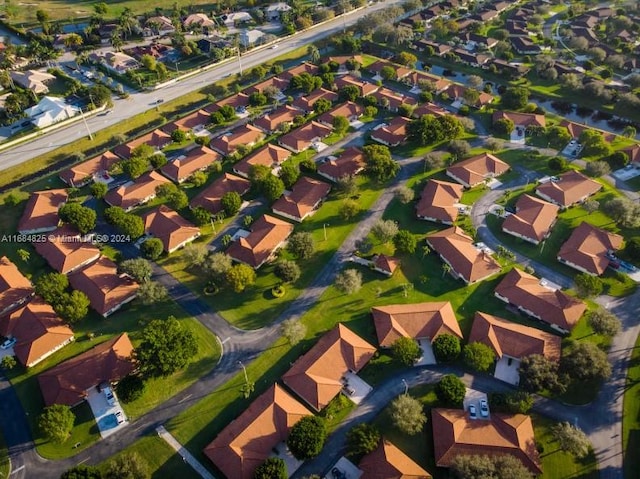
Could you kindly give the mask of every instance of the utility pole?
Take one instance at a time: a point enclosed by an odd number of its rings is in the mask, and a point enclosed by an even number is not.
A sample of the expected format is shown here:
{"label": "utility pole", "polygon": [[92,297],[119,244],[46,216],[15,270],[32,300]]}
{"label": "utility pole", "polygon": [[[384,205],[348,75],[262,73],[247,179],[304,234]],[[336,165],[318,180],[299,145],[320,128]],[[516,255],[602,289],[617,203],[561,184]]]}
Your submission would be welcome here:
{"label": "utility pole", "polygon": [[93,137],[85,117],[84,111],[80,107],[81,116],[85,126],[90,140],[93,140]]}
{"label": "utility pole", "polygon": [[245,384],[249,384],[246,368],[242,361],[238,360],[237,363],[242,367],[244,374],[245,380]]}
{"label": "utility pole", "polygon": [[238,45],[237,49],[238,53],[238,56],[239,70],[241,76],[243,74],[243,70],[242,66],[241,59],[240,47]]}
{"label": "utility pole", "polygon": [[404,395],[407,395],[408,393],[408,385],[405,379],[401,379],[401,380],[405,387],[405,390]]}

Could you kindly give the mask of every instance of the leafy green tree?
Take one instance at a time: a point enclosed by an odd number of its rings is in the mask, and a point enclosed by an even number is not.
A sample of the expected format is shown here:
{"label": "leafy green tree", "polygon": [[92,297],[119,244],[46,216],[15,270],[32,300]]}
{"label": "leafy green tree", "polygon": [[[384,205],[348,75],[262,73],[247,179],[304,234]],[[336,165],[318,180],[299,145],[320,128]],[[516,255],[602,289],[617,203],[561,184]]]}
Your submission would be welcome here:
{"label": "leafy green tree", "polygon": [[381,78],[386,81],[392,80],[396,80],[397,78],[396,70],[391,66],[388,65],[381,68],[380,73]]}
{"label": "leafy green tree", "polygon": [[490,479],[533,479],[533,475],[524,465],[519,459],[508,454],[489,457],[485,455],[473,455],[459,454],[453,459],[450,469],[453,478],[458,479],[483,478]]}
{"label": "leafy green tree", "polygon": [[123,172],[133,179],[136,179],[146,172],[149,168],[150,164],[149,157],[137,157],[132,156],[130,159],[122,161],[121,165]]}
{"label": "leafy green tree", "polygon": [[257,467],[254,473],[254,479],[288,479],[286,464],[283,459],[276,457],[269,457],[261,465]]}
{"label": "leafy green tree", "polygon": [[59,444],[63,444],[69,436],[73,427],[75,420],[75,415],[68,406],[64,405],[55,404],[45,408],[38,419],[38,424],[40,429],[46,438],[50,441]]}
{"label": "leafy green tree", "polygon": [[437,384],[435,388],[435,393],[440,401],[448,405],[455,407],[461,407],[466,393],[466,388],[463,382],[456,376],[452,374],[447,374]]}
{"label": "leafy green tree", "polygon": [[558,375],[558,364],[539,354],[532,354],[521,359],[520,365],[518,370],[520,379],[519,384],[523,390],[535,393],[546,389],[553,390],[557,390],[559,382]]}
{"label": "leafy green tree", "polygon": [[239,212],[242,202],[240,194],[234,191],[229,191],[222,196],[221,201],[221,205],[227,216],[228,217],[234,216]]}
{"label": "leafy green tree", "polygon": [[513,131],[515,129],[515,125],[513,121],[507,118],[497,119],[493,124],[493,128],[495,132],[499,134],[510,135]]}
{"label": "leafy green tree", "polygon": [[357,292],[361,289],[362,285],[362,275],[359,270],[353,269],[346,269],[337,275],[334,283],[336,288],[340,291],[344,293],[349,295]]}
{"label": "leafy green tree", "polygon": [[557,156],[553,157],[548,160],[548,167],[552,170],[558,172],[563,172],[567,170],[568,168],[568,164],[565,158]]}
{"label": "leafy green tree", "polygon": [[350,198],[343,199],[343,201],[339,210],[339,215],[343,220],[348,221],[354,218],[360,211],[360,207],[359,203],[355,200]]}
{"label": "leafy green tree", "polygon": [[461,352],[460,340],[455,336],[447,334],[441,334],[436,337],[436,339],[432,341],[432,346],[435,357],[438,362],[448,362],[456,360]]}
{"label": "leafy green tree", "polygon": [[294,283],[299,278],[301,273],[300,268],[295,261],[287,260],[280,260],[276,265],[274,269],[274,274],[285,283]]}
{"label": "leafy green tree", "polygon": [[75,323],[84,318],[88,314],[90,303],[89,299],[86,294],[78,290],[73,290],[70,294],[65,293],[55,305],[53,306],[56,313],[62,318],[70,323]]}
{"label": "leafy green tree", "polygon": [[607,175],[612,171],[609,165],[606,161],[591,161],[586,164],[585,168],[585,172],[588,176],[595,177],[599,177]]}
{"label": "leafy green tree", "polygon": [[630,258],[630,260],[636,263],[640,262],[640,236],[635,236],[628,240],[624,249],[624,253]]}
{"label": "leafy green tree", "polygon": [[567,145],[571,139],[571,136],[566,128],[561,126],[553,126],[547,129],[547,137],[549,141],[549,146],[559,150]]}
{"label": "leafy green tree", "polygon": [[332,123],[333,128],[336,133],[341,135],[347,132],[350,126],[349,122],[347,118],[343,116],[335,116]]}
{"label": "leafy green tree", "polygon": [[231,257],[225,253],[221,252],[215,252],[206,258],[203,264],[204,268],[212,277],[216,281],[220,280],[226,277],[226,273],[230,270],[233,265]]}
{"label": "leafy green tree", "polygon": [[331,110],[332,106],[333,106],[331,101],[325,98],[320,98],[320,99],[316,101],[313,105],[313,109],[315,113],[319,115],[328,111]]}
{"label": "leafy green tree", "polygon": [[493,364],[495,359],[495,355],[494,350],[482,343],[478,342],[473,342],[463,347],[463,357],[465,364],[476,371],[485,372],[489,370]]}
{"label": "leafy green tree", "polygon": [[274,202],[284,193],[285,187],[283,181],[279,178],[275,176],[270,174],[260,183],[260,189],[262,193],[267,199],[270,202]]}
{"label": "leafy green tree", "polygon": [[611,147],[606,141],[602,133],[596,130],[586,129],[580,134],[579,141],[583,148],[581,154],[584,156],[599,156],[603,157],[609,155],[611,151]]}
{"label": "leafy green tree", "polygon": [[365,170],[366,174],[379,182],[385,182],[396,176],[400,168],[399,164],[391,157],[391,153],[388,147],[381,145],[368,145],[362,148],[365,158],[366,165]]}
{"label": "leafy green tree", "polygon": [[280,169],[279,177],[282,181],[286,189],[291,189],[298,180],[300,176],[300,171],[299,167],[291,162],[285,162]]}
{"label": "leafy green tree", "polygon": [[100,469],[94,466],[89,466],[82,464],[80,464],[64,472],[60,477],[60,479],[102,479],[103,477]]}
{"label": "leafy green tree", "polygon": [[402,364],[408,366],[413,366],[417,360],[421,357],[422,351],[420,347],[413,338],[404,337],[400,337],[393,342],[391,347],[393,356]]}
{"label": "leafy green tree", "polygon": [[598,308],[590,313],[588,317],[588,322],[595,333],[608,336],[614,336],[621,330],[621,324],[619,319],[612,313],[602,308]]}
{"label": "leafy green tree", "polygon": [[283,336],[287,339],[289,343],[293,346],[299,343],[306,335],[307,329],[305,325],[298,320],[294,319],[288,319],[283,322],[281,328]]}
{"label": "leafy green tree", "polygon": [[287,250],[293,254],[297,258],[302,260],[310,258],[314,252],[315,246],[311,233],[307,232],[297,232],[290,236],[287,245]]}
{"label": "leafy green tree", "polygon": [[211,214],[204,208],[198,205],[198,207],[191,209],[191,213],[194,223],[199,226],[203,226],[209,224],[211,221]]}
{"label": "leafy green tree", "polygon": [[118,382],[116,389],[119,400],[126,404],[135,401],[141,397],[145,390],[145,384],[144,379],[141,375],[132,373],[126,376]]}
{"label": "leafy green tree", "polygon": [[379,430],[374,426],[366,423],[362,423],[351,428],[347,433],[347,447],[348,451],[347,455],[352,456],[359,456],[368,454],[372,452],[376,449],[381,438]]}
{"label": "leafy green tree", "polygon": [[357,86],[353,85],[347,85],[342,87],[338,90],[339,100],[340,102],[347,101],[355,101],[360,96],[360,92]]}
{"label": "leafy green tree", "polygon": [[236,264],[227,271],[225,275],[226,280],[236,293],[242,292],[246,287],[254,284],[256,279],[256,274],[254,269],[247,265],[243,264]]}
{"label": "leafy green tree", "polygon": [[253,106],[263,106],[267,104],[268,100],[267,96],[260,92],[253,92],[249,97],[249,103]]}
{"label": "leafy green tree", "polygon": [[146,281],[140,285],[137,292],[137,296],[143,305],[153,305],[167,300],[169,296],[167,289],[161,284],[155,281]]}
{"label": "leafy green tree", "polygon": [[591,444],[586,434],[580,429],[567,422],[563,422],[553,426],[551,430],[553,436],[559,443],[562,450],[567,452],[579,459],[586,457],[591,449]]}
{"label": "leafy green tree", "polygon": [[295,458],[299,460],[307,460],[317,456],[321,451],[327,437],[326,422],[324,418],[317,416],[306,416],[301,419],[293,426],[287,439],[287,446]]}
{"label": "leafy green tree", "polygon": [[153,261],[159,258],[163,252],[164,248],[163,244],[161,240],[157,238],[151,238],[146,240],[140,245],[140,250],[143,256],[148,259]]}
{"label": "leafy green tree", "polygon": [[393,238],[393,242],[397,252],[401,254],[412,254],[415,252],[417,245],[417,239],[410,231],[406,230],[400,230]]}
{"label": "leafy green tree", "polygon": [[409,203],[414,199],[415,195],[414,190],[407,186],[403,185],[396,190],[396,197],[401,203],[405,205]]}
{"label": "leafy green tree", "polygon": [[414,435],[419,433],[427,422],[427,418],[424,412],[423,404],[417,399],[407,394],[402,394],[393,400],[389,405],[390,414],[393,424],[401,431],[409,435]]}
{"label": "leafy green tree", "polygon": [[95,228],[97,216],[95,211],[78,203],[67,203],[59,209],[58,213],[61,220],[72,225],[82,234],[86,234]]}
{"label": "leafy green tree", "polygon": [[180,129],[175,129],[171,134],[172,141],[175,143],[182,143],[186,141],[187,140],[187,136],[186,132]]}
{"label": "leafy green tree", "polygon": [[491,410],[495,412],[500,412],[514,414],[527,414],[533,406],[533,396],[525,391],[517,391],[510,393],[494,393],[490,394],[489,401],[491,406]]}
{"label": "leafy green tree", "polygon": [[69,286],[68,277],[63,274],[54,272],[52,273],[48,273],[39,277],[35,282],[34,287],[35,293],[43,298],[46,303],[53,304],[59,304],[64,297]]}
{"label": "leafy green tree", "polygon": [[603,211],[621,226],[625,228],[634,228],[640,226],[640,204],[637,203],[627,198],[618,197],[616,198],[610,199],[603,204]]}
{"label": "leafy green tree", "polygon": [[528,104],[529,100],[529,90],[524,87],[507,87],[504,93],[502,94],[501,99],[502,106],[506,109],[510,109],[517,110],[524,108]]}
{"label": "leafy green tree", "polygon": [[4,356],[0,362],[0,367],[1,367],[6,370],[10,370],[14,368],[17,364],[15,357],[7,355],[8,356]]}
{"label": "leafy green tree", "polygon": [[576,342],[563,356],[561,362],[561,368],[570,378],[581,381],[598,380],[605,380],[611,376],[611,366],[608,360],[606,353],[599,348],[596,344],[589,342]]}
{"label": "leafy green tree", "polygon": [[379,219],[373,226],[371,230],[371,234],[381,243],[386,243],[394,239],[394,237],[398,234],[399,230],[397,222],[393,220],[385,220]]}
{"label": "leafy green tree", "polygon": [[91,193],[95,198],[100,199],[104,198],[108,191],[108,187],[105,183],[99,182],[95,182],[91,185],[90,189]]}
{"label": "leafy green tree", "polygon": [[142,283],[150,279],[153,271],[150,262],[143,258],[136,258],[132,259],[128,259],[121,262],[118,269],[122,272],[132,277],[137,283]]}
{"label": "leafy green tree", "polygon": [[604,283],[599,277],[595,276],[585,273],[581,273],[576,275],[574,279],[576,285],[576,289],[579,296],[584,298],[596,296],[602,293],[604,287]]}
{"label": "leafy green tree", "polygon": [[104,479],[148,479],[150,478],[149,466],[145,460],[136,453],[127,453],[119,455],[108,463]]}

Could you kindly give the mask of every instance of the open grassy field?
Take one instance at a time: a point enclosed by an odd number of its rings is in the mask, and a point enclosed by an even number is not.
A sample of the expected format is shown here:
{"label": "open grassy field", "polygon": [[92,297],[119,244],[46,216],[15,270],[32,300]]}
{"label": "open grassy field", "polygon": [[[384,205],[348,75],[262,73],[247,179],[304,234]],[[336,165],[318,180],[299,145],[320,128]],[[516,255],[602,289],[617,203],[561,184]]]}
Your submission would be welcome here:
{"label": "open grassy field", "polygon": [[637,454],[640,447],[640,337],[638,337],[632,355],[624,395],[622,426],[623,430],[624,477],[627,479],[634,479],[640,469],[640,456]]}

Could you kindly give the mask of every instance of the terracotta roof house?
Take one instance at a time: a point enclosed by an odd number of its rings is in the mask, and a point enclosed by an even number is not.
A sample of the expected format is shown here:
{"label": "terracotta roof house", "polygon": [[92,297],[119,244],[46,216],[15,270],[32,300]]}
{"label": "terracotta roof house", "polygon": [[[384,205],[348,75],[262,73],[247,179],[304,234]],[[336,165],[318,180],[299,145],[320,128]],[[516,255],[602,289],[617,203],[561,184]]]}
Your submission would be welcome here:
{"label": "terracotta roof house", "polygon": [[538,244],[549,236],[556,221],[559,208],[558,206],[536,198],[526,194],[519,197],[515,207],[516,213],[507,216],[502,225],[502,231],[534,244]]}
{"label": "terracotta roof house", "polygon": [[360,97],[364,97],[370,95],[376,91],[380,88],[378,85],[357,78],[351,75],[345,75],[340,77],[336,78],[335,83],[339,89],[346,86],[356,86],[359,90]]}
{"label": "terracotta roof house", "polygon": [[265,145],[233,165],[233,171],[239,175],[248,178],[252,165],[262,165],[267,166],[272,169],[279,166],[286,160],[291,157],[292,153],[288,150],[272,143],[269,143]]}
{"label": "terracotta roof house", "polygon": [[435,55],[442,56],[451,51],[453,47],[449,45],[445,44],[424,39],[422,39],[415,43],[420,51],[424,51],[428,47],[432,48]]}
{"label": "terracotta roof house", "polygon": [[361,55],[344,55],[340,56],[335,56],[326,58],[326,62],[331,63],[337,63],[339,66],[339,73],[343,73],[347,71],[346,65],[348,61],[353,61],[363,65],[363,59]]}
{"label": "terracotta roof house", "polygon": [[28,299],[32,297],[34,293],[31,283],[5,255],[0,258],[0,316],[5,314],[25,303]]}
{"label": "terracotta roof house", "polygon": [[464,410],[454,409],[432,409],[432,416],[435,458],[437,467],[450,467],[453,461],[458,455],[467,454],[473,454],[493,456],[508,454],[517,458],[535,475],[542,473],[541,462],[536,446],[532,422],[529,416],[518,414],[513,415],[497,413],[492,413],[490,419],[484,420],[471,419]]}
{"label": "terracotta roof house", "polygon": [[304,176],[294,184],[290,193],[282,196],[273,204],[272,209],[274,213],[297,222],[300,222],[309,216],[312,215],[329,193],[331,186],[327,183]]}
{"label": "terracotta roof house", "polygon": [[311,63],[305,61],[299,65],[293,67],[289,69],[282,72],[279,76],[285,80],[290,81],[293,76],[297,76],[303,73],[307,73],[313,76],[317,74],[319,67]]}
{"label": "terracotta roof house", "polygon": [[376,141],[385,145],[392,147],[398,146],[406,140],[406,128],[411,120],[404,117],[396,117],[388,124],[382,124],[371,132],[371,138]]}
{"label": "terracotta roof house", "polygon": [[156,188],[161,185],[167,183],[171,181],[154,170],[142,175],[135,180],[108,192],[104,199],[109,205],[122,207],[126,212],[153,199],[156,197]]}
{"label": "terracotta roof house", "polygon": [[15,355],[23,366],[32,367],[74,340],[73,332],[57,315],[51,306],[47,304],[40,298],[36,297],[25,305],[0,319],[0,332],[3,336],[15,338],[17,341],[13,347]]}
{"label": "terracotta roof house", "polygon": [[17,227],[19,234],[36,234],[55,230],[59,225],[58,209],[66,203],[68,195],[65,189],[55,189],[53,190],[39,191],[32,193],[26,204],[25,208]]}
{"label": "terracotta roof house", "polygon": [[322,176],[330,180],[335,182],[343,176],[352,176],[357,174],[364,170],[366,164],[364,155],[362,151],[354,147],[350,147],[343,151],[338,158],[332,159],[331,158],[318,165],[317,173]]}
{"label": "terracotta roof house", "polygon": [[451,53],[457,57],[460,62],[476,67],[480,67],[489,61],[491,57],[487,55],[479,53],[471,53],[463,49],[459,48],[454,48]]}
{"label": "terracotta roof house", "polygon": [[370,479],[431,479],[432,476],[397,447],[385,439],[382,439],[375,450],[363,457],[358,466],[363,473],[363,477]]}
{"label": "terracotta roof house", "polygon": [[451,113],[445,109],[435,104],[431,103],[425,103],[418,106],[413,110],[412,115],[413,118],[419,118],[425,115],[441,116],[450,115]]}
{"label": "terracotta roof house", "polygon": [[32,91],[33,93],[38,95],[47,94],[49,91],[47,84],[54,81],[57,78],[53,75],[44,71],[32,70],[28,70],[26,71],[9,71],[10,77],[13,83]]}
{"label": "terracotta roof house", "polygon": [[118,156],[108,150],[103,154],[78,164],[68,169],[61,172],[59,176],[65,183],[72,187],[81,187],[93,181],[107,182],[111,181],[108,171],[117,163],[121,160]]}
{"label": "terracotta roof house", "polygon": [[553,328],[563,333],[569,332],[578,321],[587,308],[586,304],[558,290],[553,289],[542,284],[540,279],[514,267],[503,279],[493,292],[495,296],[506,303],[513,305],[526,314],[547,323]]}
{"label": "terracotta roof house", "polygon": [[378,60],[373,63],[369,65],[366,69],[377,76],[381,80],[380,74],[381,70],[385,67],[391,67],[396,73],[396,79],[400,80],[410,74],[412,70],[403,66],[395,64],[391,62],[384,60]]}
{"label": "terracotta roof house", "polygon": [[313,145],[314,143],[319,142],[331,134],[332,128],[326,126],[315,121],[311,121],[305,125],[290,132],[280,137],[278,141],[280,145],[296,153],[302,152]]}
{"label": "terracotta roof house", "polygon": [[452,225],[458,216],[459,210],[456,205],[460,200],[462,196],[464,187],[458,184],[436,180],[429,180],[422,192],[420,200],[416,206],[416,214],[419,219],[427,220]]}
{"label": "terracotta roof house", "polygon": [[427,82],[433,84],[441,80],[441,77],[424,72],[420,71],[412,70],[410,74],[403,79],[403,83],[413,87],[419,87],[421,82]]}
{"label": "terracotta roof house", "polygon": [[506,172],[510,169],[509,165],[490,153],[483,153],[471,158],[461,161],[455,163],[446,170],[447,175],[466,187],[472,187],[481,184],[486,180],[499,176]]}
{"label": "terracotta roof house", "polygon": [[198,171],[202,171],[206,169],[216,161],[223,161],[220,154],[203,145],[199,145],[190,150],[184,155],[180,156],[163,166],[160,171],[167,177],[176,182],[181,183],[185,181]]}
{"label": "terracotta roof house", "polygon": [[278,385],[274,384],[268,390],[253,401],[244,411],[216,436],[215,440],[204,448],[204,453],[226,477],[237,479],[253,479],[256,468],[272,455],[275,447],[286,441],[292,427],[302,418],[312,414],[307,408]]}
{"label": "terracotta roof house", "polygon": [[227,173],[225,173],[215,180],[204,190],[197,195],[190,203],[191,208],[201,207],[213,214],[217,213],[222,210],[221,200],[225,193],[234,191],[242,196],[250,190],[251,184],[249,180]]}
{"label": "terracotta roof house", "polygon": [[623,152],[627,154],[629,158],[629,161],[633,163],[640,163],[640,144],[636,144],[628,148],[621,150]]}
{"label": "terracotta roof house", "polygon": [[273,111],[259,117],[252,124],[268,133],[276,131],[283,123],[292,123],[295,117],[302,114],[298,109],[288,105],[284,105]]}
{"label": "terracotta roof house", "polygon": [[248,236],[239,238],[229,246],[226,252],[230,257],[236,261],[247,264],[255,269],[259,268],[272,257],[273,254],[282,246],[293,231],[293,225],[287,222],[266,214],[251,224],[251,230]]}
{"label": "terracotta roof house", "polygon": [[[445,93],[452,99],[464,102],[464,94],[467,88],[462,85],[455,83],[447,82],[442,89],[438,88],[437,91]],[[489,94],[481,91],[476,103],[468,106],[480,108],[494,101],[494,97]]]}
{"label": "terracotta roof house", "polygon": [[243,92],[248,95],[250,95],[253,93],[258,93],[263,92],[266,88],[270,87],[274,87],[280,91],[286,90],[289,86],[289,81],[276,76],[274,76],[262,81],[262,82],[252,85],[244,89]]}
{"label": "terracotta roof house", "polygon": [[156,150],[160,150],[172,142],[171,136],[160,129],[155,130],[125,144],[121,144],[114,148],[113,152],[125,159],[129,159],[133,150],[142,144],[146,144],[153,147]]}
{"label": "terracotta roof house", "polygon": [[96,262],[85,268],[69,275],[69,281],[72,288],[84,292],[88,297],[92,308],[105,318],[119,309],[125,304],[135,299],[137,293],[138,285],[126,275],[118,273],[116,264],[102,255]]}
{"label": "terracotta roof house", "polygon": [[333,127],[333,122],[336,117],[341,116],[346,118],[350,122],[357,120],[363,114],[364,108],[360,105],[356,103],[348,101],[323,114],[318,117],[319,122],[329,126]]}
{"label": "terracotta roof house", "polygon": [[213,113],[218,110],[222,107],[226,105],[232,106],[237,112],[244,111],[249,104],[249,96],[241,92],[234,95],[229,96],[203,108],[203,110],[209,113]]}
{"label": "terracotta roof house", "polygon": [[531,127],[546,127],[546,120],[543,114],[513,112],[501,111],[495,111],[492,116],[493,123],[499,120],[504,119],[511,120],[516,127],[522,127],[526,128]]}
{"label": "terracotta roof house", "polygon": [[264,138],[264,132],[250,124],[245,124],[234,129],[227,133],[212,140],[210,144],[211,148],[221,153],[226,156],[231,154],[241,145],[251,146]]}
{"label": "terracotta roof house", "polygon": [[60,404],[74,406],[86,399],[89,390],[103,382],[113,383],[119,381],[133,371],[135,367],[133,360],[133,347],[126,332],[118,336],[100,344],[81,354],[63,362],[37,376],[38,381],[45,405]]}
{"label": "terracotta roof house", "polygon": [[183,218],[175,211],[165,205],[161,205],[148,213],[143,217],[146,233],[161,240],[165,251],[171,253],[187,244],[200,236],[200,232],[199,228]]}
{"label": "terracotta roof house", "polygon": [[401,104],[413,105],[417,105],[417,101],[412,97],[403,95],[393,90],[383,87],[378,90],[372,94],[378,101],[378,105],[382,105],[383,103],[388,102],[388,106],[386,108],[390,111],[397,111]]}
{"label": "terracotta roof house", "polygon": [[195,13],[191,14],[184,18],[183,22],[183,26],[188,29],[194,25],[197,25],[203,27],[213,27],[217,24],[212,20],[204,13]]}
{"label": "terracotta roof house", "polygon": [[160,129],[169,134],[176,130],[181,130],[185,132],[198,131],[202,130],[211,120],[211,115],[206,111],[201,109],[178,120],[176,120],[165,125]]}
{"label": "terracotta roof house", "polygon": [[388,276],[392,276],[396,269],[400,266],[401,262],[398,258],[393,257],[382,254],[375,255],[372,265],[374,270]]}
{"label": "terracotta roof house", "polygon": [[48,235],[47,241],[34,243],[35,248],[39,255],[43,257],[52,268],[62,274],[68,274],[91,263],[99,258],[101,253],[100,250],[88,241],[83,241],[79,233],[68,226],[65,226]]}
{"label": "terracotta roof house", "polygon": [[[594,129],[588,126],[584,124],[577,123],[564,119],[559,123],[559,126],[566,127],[568,131],[572,138],[579,139],[583,131],[591,129]],[[595,129],[598,132],[602,134],[605,141],[610,142],[615,139],[615,134]]]}
{"label": "terracotta roof house", "polygon": [[426,242],[434,251],[438,253],[443,262],[449,265],[451,275],[461,279],[468,285],[484,279],[499,272],[502,268],[492,257],[483,250],[478,250],[473,244],[473,239],[460,228],[455,226],[444,230],[427,235]]}
{"label": "terracotta roof house", "polygon": [[398,339],[402,337],[412,338],[417,340],[424,339],[432,341],[442,334],[447,334],[464,338],[450,302],[425,302],[413,304],[401,304],[373,307],[371,311],[380,347],[389,348]]}
{"label": "terracotta roof house", "polygon": [[340,322],[336,327],[324,334],[316,344],[303,356],[297,359],[291,368],[282,377],[283,382],[315,411],[320,411],[336,396],[340,393],[344,386],[342,378],[349,372],[356,373],[360,371],[374,355],[377,349],[354,333]]}
{"label": "terracotta roof house", "polygon": [[313,108],[316,102],[320,99],[326,99],[332,102],[338,101],[338,94],[330,90],[322,88],[315,90],[306,96],[302,96],[293,101],[293,106],[301,110],[306,113],[313,111]]}
{"label": "terracotta roof house", "polygon": [[561,247],[557,257],[558,261],[579,271],[598,276],[602,275],[610,264],[610,260],[606,254],[618,250],[622,247],[623,237],[596,227],[583,221],[578,227],[574,229],[570,237]]}
{"label": "terracotta roof house", "polygon": [[537,44],[527,37],[523,36],[514,36],[509,38],[510,43],[516,52],[522,55],[534,55],[542,53],[542,48]]}
{"label": "terracotta roof house", "polygon": [[563,208],[569,207],[577,203],[581,203],[601,189],[602,185],[598,182],[591,179],[574,169],[560,175],[556,181],[550,181],[540,184],[536,190],[536,194],[542,198]]}

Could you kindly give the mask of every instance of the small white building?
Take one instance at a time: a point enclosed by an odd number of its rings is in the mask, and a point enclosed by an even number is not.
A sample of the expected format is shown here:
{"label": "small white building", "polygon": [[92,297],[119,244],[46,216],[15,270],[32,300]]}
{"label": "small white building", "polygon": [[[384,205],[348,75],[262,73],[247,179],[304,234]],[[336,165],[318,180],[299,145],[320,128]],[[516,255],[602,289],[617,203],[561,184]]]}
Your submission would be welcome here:
{"label": "small white building", "polygon": [[243,30],[240,34],[239,38],[242,45],[246,48],[250,47],[256,44],[261,38],[265,36],[265,33],[261,31],[256,29],[250,30]]}
{"label": "small white building", "polygon": [[45,96],[38,104],[30,108],[25,109],[25,113],[29,118],[32,124],[38,128],[44,128],[58,122],[66,120],[81,113],[80,108],[67,104],[64,99],[55,97]]}
{"label": "small white building", "polygon": [[281,19],[281,15],[286,12],[290,11],[293,8],[285,2],[279,2],[277,3],[271,4],[265,8],[265,14],[267,21],[277,21]]}

